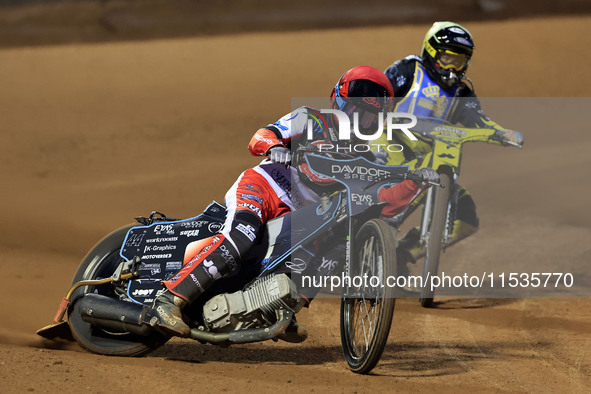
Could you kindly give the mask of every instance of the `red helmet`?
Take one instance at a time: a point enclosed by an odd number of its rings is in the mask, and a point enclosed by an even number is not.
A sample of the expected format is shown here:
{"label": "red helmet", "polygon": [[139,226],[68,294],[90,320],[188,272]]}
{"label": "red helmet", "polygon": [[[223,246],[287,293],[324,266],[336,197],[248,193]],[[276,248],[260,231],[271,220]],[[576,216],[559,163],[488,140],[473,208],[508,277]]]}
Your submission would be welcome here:
{"label": "red helmet", "polygon": [[358,66],[349,70],[342,75],[333,89],[330,97],[333,107],[346,113],[350,116],[355,112],[359,112],[360,126],[364,128],[371,128],[376,124],[378,113],[391,111],[393,107],[393,102],[394,94],[392,85],[390,81],[382,71],[370,66]]}

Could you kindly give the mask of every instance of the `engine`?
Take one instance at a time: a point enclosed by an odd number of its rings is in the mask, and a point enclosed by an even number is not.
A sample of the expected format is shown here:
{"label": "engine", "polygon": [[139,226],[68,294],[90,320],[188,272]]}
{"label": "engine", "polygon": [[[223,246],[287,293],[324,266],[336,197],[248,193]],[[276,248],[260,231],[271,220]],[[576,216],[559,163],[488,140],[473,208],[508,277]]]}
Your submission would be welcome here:
{"label": "engine", "polygon": [[296,292],[296,287],[292,280],[285,274],[278,274],[264,277],[257,280],[243,290],[232,293],[219,294],[207,301],[203,308],[203,319],[207,328],[212,331],[221,332],[258,327],[276,322],[276,310],[285,309],[297,313],[306,301]]}

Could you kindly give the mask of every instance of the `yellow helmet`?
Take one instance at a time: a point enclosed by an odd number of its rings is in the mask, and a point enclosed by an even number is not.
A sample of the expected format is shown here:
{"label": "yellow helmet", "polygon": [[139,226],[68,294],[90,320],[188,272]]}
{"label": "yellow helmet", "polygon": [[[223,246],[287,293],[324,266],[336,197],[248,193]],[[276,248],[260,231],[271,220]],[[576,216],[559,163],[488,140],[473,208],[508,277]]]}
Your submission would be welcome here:
{"label": "yellow helmet", "polygon": [[444,87],[451,87],[456,85],[462,80],[468,67],[474,48],[472,37],[468,30],[456,23],[450,22],[435,22],[426,35],[423,44],[421,55],[424,65],[431,76]]}

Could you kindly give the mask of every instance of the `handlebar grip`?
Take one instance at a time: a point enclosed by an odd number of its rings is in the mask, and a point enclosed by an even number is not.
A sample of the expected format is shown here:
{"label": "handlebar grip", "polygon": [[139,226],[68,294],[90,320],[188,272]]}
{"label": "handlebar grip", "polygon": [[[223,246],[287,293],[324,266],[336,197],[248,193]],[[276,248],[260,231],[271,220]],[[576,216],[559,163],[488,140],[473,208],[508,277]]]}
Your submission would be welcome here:
{"label": "handlebar grip", "polygon": [[[409,172],[405,174],[404,178],[415,182],[418,184],[425,182],[424,178],[420,175],[415,173]],[[438,187],[445,188],[445,185],[441,184],[442,183],[433,182],[429,181],[428,184],[432,186],[436,186]]]}
{"label": "handlebar grip", "polygon": [[513,146],[518,148],[521,149],[523,148],[523,145],[512,141],[504,140],[501,142],[505,145]]}
{"label": "handlebar grip", "polygon": [[418,183],[422,183],[424,180],[422,176],[418,174],[410,172],[407,173],[406,172],[404,178]]}
{"label": "handlebar grip", "polygon": [[499,142],[502,146],[513,146],[522,149],[523,145],[523,139],[522,134],[514,130],[505,130],[515,134],[516,139],[521,141],[521,143],[510,140],[506,138],[505,134],[501,132],[503,130],[497,130],[494,134],[489,137],[489,139],[495,141]]}

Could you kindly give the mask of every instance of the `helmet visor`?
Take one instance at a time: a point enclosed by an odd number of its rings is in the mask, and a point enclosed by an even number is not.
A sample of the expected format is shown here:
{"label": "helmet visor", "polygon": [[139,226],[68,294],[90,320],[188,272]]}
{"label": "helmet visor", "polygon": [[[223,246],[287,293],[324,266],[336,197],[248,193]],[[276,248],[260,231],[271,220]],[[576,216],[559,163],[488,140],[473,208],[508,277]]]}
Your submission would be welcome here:
{"label": "helmet visor", "polygon": [[[353,121],[357,117],[357,122],[361,129],[366,130],[373,127],[377,125],[379,113],[375,111],[367,110],[367,105],[361,106],[356,105],[351,102],[346,102],[342,110]],[[369,98],[354,98],[360,100],[368,99]]]}
{"label": "helmet visor", "polygon": [[351,81],[349,88],[349,97],[382,97],[380,98],[388,97],[388,93],[386,89],[382,86],[375,82],[363,79]]}
{"label": "helmet visor", "polygon": [[455,52],[447,50],[438,50],[436,60],[438,66],[445,70],[455,69],[453,70],[461,71],[465,69],[469,61],[469,57],[465,54]]}

